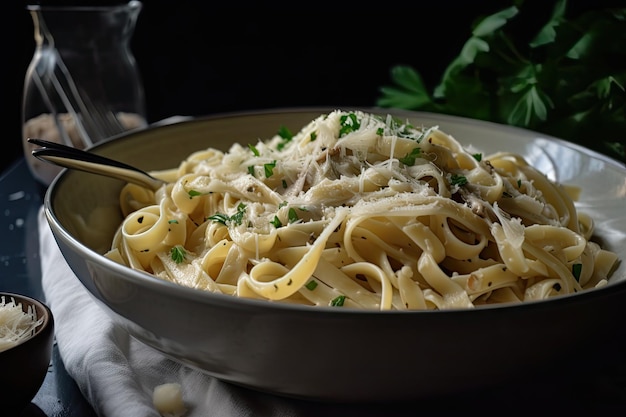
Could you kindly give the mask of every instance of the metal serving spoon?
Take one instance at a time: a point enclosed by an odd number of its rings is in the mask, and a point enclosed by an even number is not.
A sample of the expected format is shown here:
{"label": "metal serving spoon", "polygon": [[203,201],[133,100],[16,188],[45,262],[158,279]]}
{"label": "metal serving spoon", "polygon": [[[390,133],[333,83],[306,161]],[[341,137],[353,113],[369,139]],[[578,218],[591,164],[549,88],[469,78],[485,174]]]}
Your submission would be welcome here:
{"label": "metal serving spoon", "polygon": [[67,168],[80,170],[122,180],[155,190],[161,187],[165,182],[152,176],[146,172],[130,165],[83,150],[65,145],[40,139],[32,138],[27,138],[28,142],[42,147],[33,150],[31,155],[43,161]]}

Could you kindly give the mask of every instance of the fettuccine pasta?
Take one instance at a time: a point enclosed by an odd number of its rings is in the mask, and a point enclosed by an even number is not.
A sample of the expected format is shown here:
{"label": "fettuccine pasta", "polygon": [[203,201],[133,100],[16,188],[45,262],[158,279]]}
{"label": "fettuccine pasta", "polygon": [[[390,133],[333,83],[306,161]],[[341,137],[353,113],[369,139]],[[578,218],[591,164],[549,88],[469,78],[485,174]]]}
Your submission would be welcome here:
{"label": "fettuccine pasta", "polygon": [[484,155],[466,150],[455,138],[436,127],[418,127],[390,116],[337,110],[316,118],[294,135],[284,128],[274,137],[245,146],[235,142],[226,153],[212,148],[193,153],[176,168],[152,173],[168,183],[155,192],[129,183],[121,191],[120,202],[125,217],[106,256],[119,262],[181,285],[226,295],[308,305],[380,310],[411,310],[473,308],[481,305],[539,300],[605,285],[618,262],[616,254],[591,241],[595,226],[589,216],[577,212],[571,190],[553,182],[518,155],[505,152]]}

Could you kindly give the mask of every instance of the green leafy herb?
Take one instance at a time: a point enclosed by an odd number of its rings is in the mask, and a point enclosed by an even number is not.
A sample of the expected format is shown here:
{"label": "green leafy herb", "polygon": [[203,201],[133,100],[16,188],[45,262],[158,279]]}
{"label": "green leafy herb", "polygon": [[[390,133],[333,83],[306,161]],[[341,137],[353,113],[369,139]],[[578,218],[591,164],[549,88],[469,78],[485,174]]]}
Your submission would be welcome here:
{"label": "green leafy herb", "polygon": [[339,137],[342,137],[350,133],[359,129],[360,127],[360,123],[355,113],[349,113],[346,115],[342,115],[340,118],[340,126]]}
{"label": "green leafy herb", "polygon": [[240,203],[237,208],[237,212],[229,217],[227,214],[217,213],[208,217],[207,220],[209,220],[226,225],[232,223],[236,225],[241,225],[242,223],[246,208],[246,204]]}
{"label": "green leafy herb", "polygon": [[318,285],[316,281],[312,280],[305,284],[305,286],[308,290],[313,291],[317,286]]}
{"label": "green leafy herb", "polygon": [[248,144],[249,149],[251,150],[254,155],[258,157],[260,154],[256,147],[253,145],[252,144]]}
{"label": "green leafy herb", "polygon": [[299,218],[294,208],[289,208],[288,213],[288,217],[289,223],[293,223],[299,221]]}
{"label": "green leafy herb", "polygon": [[577,282],[578,280],[579,282],[582,269],[582,264],[578,263],[572,265],[572,273]]}
{"label": "green leafy herb", "polygon": [[169,221],[168,219],[168,224],[177,224],[179,223],[177,219],[170,219]]}
{"label": "green leafy herb", "polygon": [[197,196],[201,196],[203,193],[200,192],[192,189],[188,191],[188,195],[192,198]]}
{"label": "green leafy herb", "polygon": [[474,154],[473,155],[474,159],[479,162],[482,160],[482,154],[480,153],[476,153]]}
{"label": "green leafy herb", "polygon": [[252,166],[248,166],[247,169],[249,174],[254,177],[255,175],[255,168],[252,164]]}
{"label": "green leafy herb", "polygon": [[272,176],[273,175],[273,171],[276,165],[276,161],[272,161],[274,162],[264,164],[264,169],[265,177],[268,178]]}
{"label": "green leafy herb", "polygon": [[[457,57],[448,64],[436,85],[427,85],[415,68],[403,64],[391,68],[392,86],[382,86],[377,106],[444,113],[485,120],[527,128],[569,140],[626,162],[626,68],[622,63],[626,61],[626,7],[597,8],[579,12],[569,11],[567,0],[553,0],[553,10],[544,21],[537,24],[537,14],[521,12],[525,2],[514,2],[515,6],[508,7],[488,16],[478,16],[470,36],[462,46]],[[514,33],[521,27],[538,28],[527,37]]]}
{"label": "green leafy herb", "polygon": [[340,307],[344,305],[345,299],[346,298],[344,295],[340,295],[335,298],[330,302],[330,306],[336,307]]}
{"label": "green leafy herb", "polygon": [[452,174],[450,180],[452,185],[456,185],[461,186],[466,185],[468,181],[466,177],[462,175],[454,174]]}
{"label": "green leafy herb", "polygon": [[417,148],[415,148],[409,153],[403,157],[398,159],[400,162],[407,166],[412,166],[415,164],[416,158],[420,156],[421,152],[421,150],[418,146]]}
{"label": "green leafy herb", "polygon": [[270,222],[275,228],[279,228],[283,226],[282,222],[281,222],[277,216],[274,216],[273,220]]}
{"label": "green leafy herb", "polygon": [[218,223],[220,223],[226,225],[230,218],[226,214],[217,213],[215,214],[210,216],[206,219]]}
{"label": "green leafy herb", "polygon": [[280,126],[279,130],[278,131],[278,136],[282,138],[282,141],[277,145],[277,149],[280,150],[284,149],[284,148],[293,138],[293,134],[288,128],[284,126]]}
{"label": "green leafy herb", "polygon": [[178,264],[182,263],[184,260],[186,253],[185,249],[180,245],[175,245],[177,246],[172,247],[170,251],[171,257],[174,262]]}
{"label": "green leafy herb", "polygon": [[242,223],[243,217],[245,213],[246,205],[242,203],[240,203],[237,208],[237,212],[233,215],[231,216],[230,221],[236,224],[237,225],[241,225]]}
{"label": "green leafy herb", "polygon": [[316,132],[312,132],[310,135],[310,141],[312,142],[316,140],[317,138],[317,134]]}

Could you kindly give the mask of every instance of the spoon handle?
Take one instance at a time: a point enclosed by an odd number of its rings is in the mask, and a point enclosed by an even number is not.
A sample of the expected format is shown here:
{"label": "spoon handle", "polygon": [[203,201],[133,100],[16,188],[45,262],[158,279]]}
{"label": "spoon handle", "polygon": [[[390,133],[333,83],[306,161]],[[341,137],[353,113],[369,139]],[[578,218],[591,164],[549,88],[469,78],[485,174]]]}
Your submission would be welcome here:
{"label": "spoon handle", "polygon": [[154,190],[160,188],[165,182],[152,176],[146,172],[130,165],[83,150],[65,145],[40,139],[32,138],[27,138],[28,142],[42,147],[32,151],[33,156],[43,161],[55,164],[62,167],[80,170],[87,172],[114,178],[129,182]]}

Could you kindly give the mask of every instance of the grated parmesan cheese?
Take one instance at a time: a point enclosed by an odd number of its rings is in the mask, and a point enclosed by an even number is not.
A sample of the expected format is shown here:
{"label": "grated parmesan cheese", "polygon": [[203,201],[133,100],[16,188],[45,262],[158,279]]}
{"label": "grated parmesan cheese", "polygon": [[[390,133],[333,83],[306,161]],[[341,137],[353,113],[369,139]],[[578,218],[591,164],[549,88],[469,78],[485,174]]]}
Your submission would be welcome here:
{"label": "grated parmesan cheese", "polygon": [[155,387],[153,393],[153,403],[159,413],[165,417],[182,417],[187,411],[182,399],[182,394],[181,385],[177,383],[166,383]]}
{"label": "grated parmesan cheese", "polygon": [[17,303],[12,296],[8,302],[2,295],[0,305],[0,352],[7,350],[19,344],[25,340],[33,336],[37,327],[43,322],[43,318],[38,319],[35,309],[29,305],[26,312],[24,312],[21,303]]}

